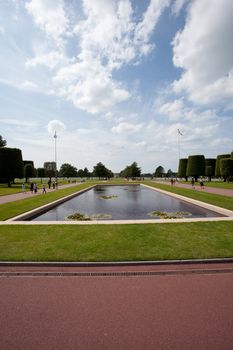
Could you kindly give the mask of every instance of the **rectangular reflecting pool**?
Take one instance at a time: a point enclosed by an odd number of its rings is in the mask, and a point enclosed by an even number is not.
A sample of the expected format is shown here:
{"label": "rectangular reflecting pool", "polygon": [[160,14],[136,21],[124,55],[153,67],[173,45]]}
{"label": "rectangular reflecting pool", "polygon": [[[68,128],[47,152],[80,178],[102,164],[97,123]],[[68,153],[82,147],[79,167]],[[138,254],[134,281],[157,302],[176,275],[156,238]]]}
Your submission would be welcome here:
{"label": "rectangular reflecting pool", "polygon": [[140,185],[127,185],[117,186],[99,185],[91,189],[50,209],[27,220],[42,221],[55,221],[74,220],[83,215],[86,219],[95,220],[133,220],[148,219],[175,218],[196,218],[219,217],[223,215],[170,196]]}

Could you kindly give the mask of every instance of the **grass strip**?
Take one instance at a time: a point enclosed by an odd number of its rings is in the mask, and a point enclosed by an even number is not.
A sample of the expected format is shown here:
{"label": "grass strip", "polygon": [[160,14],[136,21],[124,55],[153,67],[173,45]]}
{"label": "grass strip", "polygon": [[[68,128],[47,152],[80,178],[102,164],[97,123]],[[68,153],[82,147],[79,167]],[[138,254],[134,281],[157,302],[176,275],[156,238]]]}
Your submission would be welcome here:
{"label": "grass strip", "polygon": [[233,227],[232,222],[219,221],[219,222],[182,223],[173,224],[169,223],[165,224],[117,225],[96,225],[92,226],[66,225],[28,225],[0,226],[0,261],[131,261],[180,259],[213,258],[233,257]]}
{"label": "grass strip", "polygon": [[221,207],[226,209],[233,210],[233,197],[216,194],[210,193],[208,193],[204,191],[200,192],[201,191],[196,191],[193,189],[189,189],[178,187],[173,186],[173,187],[169,184],[163,184],[157,183],[150,181],[146,181],[142,183],[150,186],[167,191],[173,193],[197,200],[202,201],[206,203]]}

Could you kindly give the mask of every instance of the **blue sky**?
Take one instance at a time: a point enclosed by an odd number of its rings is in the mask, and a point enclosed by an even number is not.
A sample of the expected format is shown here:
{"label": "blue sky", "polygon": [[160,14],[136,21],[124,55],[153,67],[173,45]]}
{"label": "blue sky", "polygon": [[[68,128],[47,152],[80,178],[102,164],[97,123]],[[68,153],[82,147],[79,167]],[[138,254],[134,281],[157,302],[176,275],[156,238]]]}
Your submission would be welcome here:
{"label": "blue sky", "polygon": [[43,166],[44,161],[54,161],[54,130],[58,135],[57,144],[58,166],[68,161],[79,169],[87,166],[90,171],[99,160],[116,173],[135,160],[144,172],[152,172],[160,164],[166,169],[177,170],[179,153],[177,129],[181,130],[180,143],[181,158],[194,154],[203,154],[207,157],[215,157],[219,154],[232,152],[233,147],[233,42],[231,37],[233,30],[233,0],[94,0],[0,0],[0,133],[7,141],[8,146],[21,148],[24,159],[33,160],[36,167]]}

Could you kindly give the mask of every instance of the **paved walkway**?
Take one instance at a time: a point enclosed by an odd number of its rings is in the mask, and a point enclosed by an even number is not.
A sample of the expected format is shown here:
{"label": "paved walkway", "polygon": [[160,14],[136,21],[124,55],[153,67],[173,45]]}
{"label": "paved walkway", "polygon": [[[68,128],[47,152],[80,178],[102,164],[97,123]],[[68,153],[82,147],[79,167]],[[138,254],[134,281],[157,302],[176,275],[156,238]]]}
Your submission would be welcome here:
{"label": "paved walkway", "polygon": [[[42,189],[39,189],[37,193],[38,194],[32,193],[29,191],[28,191],[24,193],[20,192],[20,193],[11,194],[2,196],[0,196],[0,204],[2,204],[19,200],[36,196],[39,194],[42,194]],[[62,189],[69,187],[77,186],[77,185],[81,183],[72,183],[70,184],[60,185],[58,190]],[[47,193],[48,192],[52,192],[57,191],[56,189],[50,189],[46,188]]]}
{"label": "paved walkway", "polygon": [[[201,189],[199,183],[196,183],[195,188],[193,191],[198,191],[222,195],[233,197],[233,190],[231,189],[225,189],[214,187],[210,187],[204,186],[204,189]],[[181,184],[177,182],[176,183],[174,186],[175,187],[179,187],[183,188],[192,189],[192,187],[190,183],[185,184]],[[169,182],[170,181],[153,181],[155,182],[171,186]]]}
{"label": "paved walkway", "polygon": [[[34,272],[42,272],[41,276],[33,275],[33,269],[30,269],[31,275],[22,275],[12,276],[4,277],[2,273],[10,270],[1,267],[0,276],[0,299],[5,302],[0,303],[0,314],[3,321],[0,328],[1,348],[5,350],[23,350],[27,349],[36,350],[46,349],[67,350],[117,350],[121,349],[128,350],[170,350],[231,350],[233,346],[233,301],[232,297],[233,285],[233,264],[212,264],[208,266],[201,265],[154,267],[135,267],[113,268],[63,269],[55,268],[55,271],[65,273],[61,275],[45,275],[51,270],[47,268],[34,268]],[[98,275],[94,276],[70,276],[64,274],[73,271],[112,272],[111,276]],[[132,275],[113,275],[119,271],[132,272]],[[158,272],[153,275],[140,275],[136,272],[144,272]],[[11,267],[10,271],[17,271]]]}

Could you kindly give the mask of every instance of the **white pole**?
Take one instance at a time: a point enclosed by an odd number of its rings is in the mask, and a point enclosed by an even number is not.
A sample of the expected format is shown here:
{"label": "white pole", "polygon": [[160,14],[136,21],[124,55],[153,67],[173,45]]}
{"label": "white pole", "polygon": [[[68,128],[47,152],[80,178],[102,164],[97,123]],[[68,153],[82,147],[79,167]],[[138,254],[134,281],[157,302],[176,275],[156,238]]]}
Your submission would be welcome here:
{"label": "white pole", "polygon": [[55,178],[57,178],[57,147],[56,140],[57,142],[57,137],[56,130],[54,135],[55,143]]}
{"label": "white pole", "polygon": [[179,161],[180,159],[180,135],[183,135],[179,129],[177,129],[178,137],[178,147]]}
{"label": "white pole", "polygon": [[180,161],[180,138],[179,129],[177,129],[178,145],[178,155]]}

